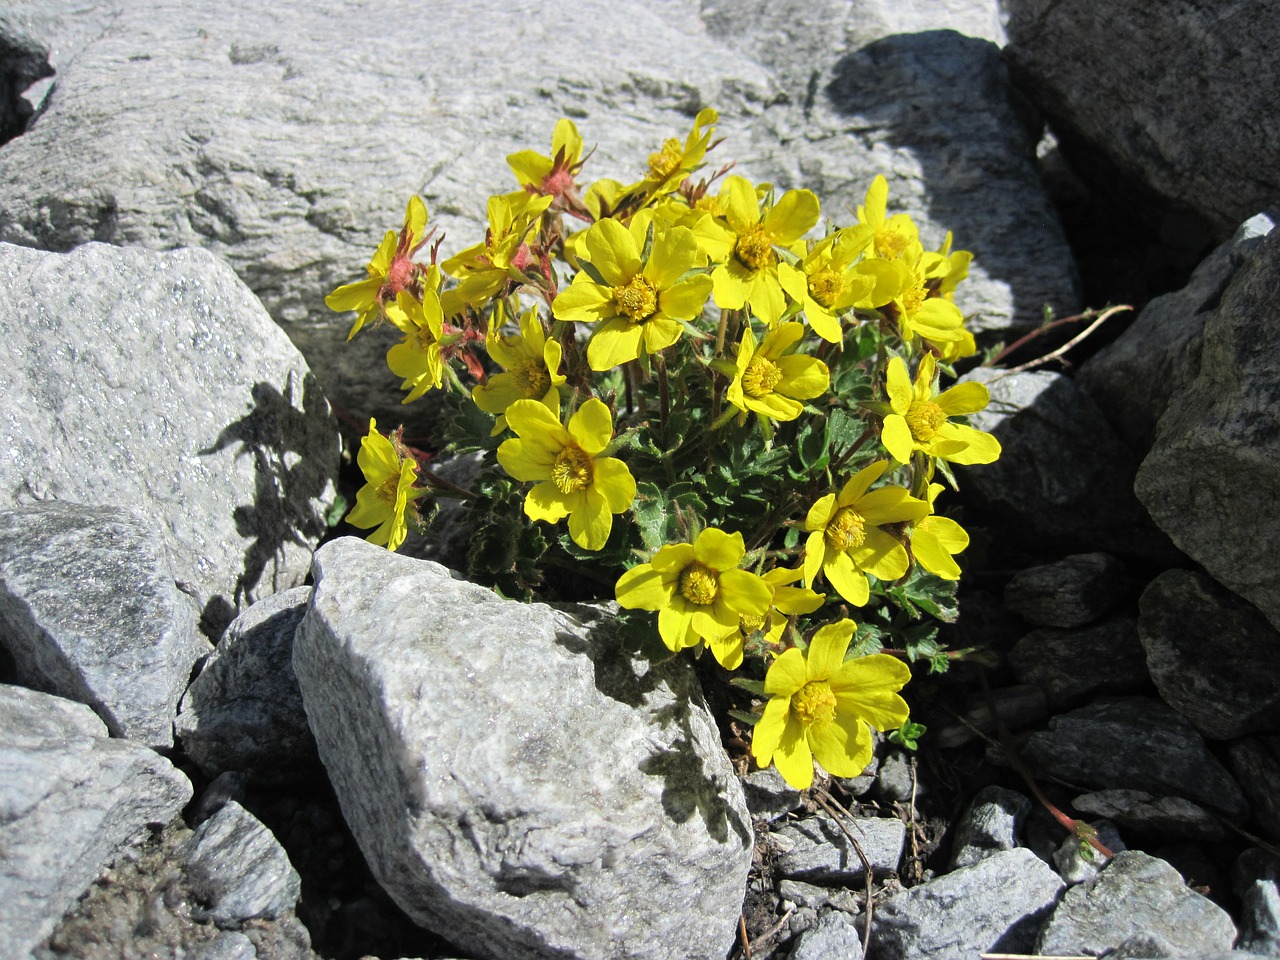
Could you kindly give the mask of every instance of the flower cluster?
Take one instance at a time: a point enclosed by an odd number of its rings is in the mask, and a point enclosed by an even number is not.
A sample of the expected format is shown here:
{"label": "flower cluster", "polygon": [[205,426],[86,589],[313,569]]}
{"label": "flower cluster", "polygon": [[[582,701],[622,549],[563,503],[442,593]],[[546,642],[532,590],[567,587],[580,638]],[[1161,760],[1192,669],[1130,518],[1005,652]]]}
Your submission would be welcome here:
{"label": "flower cluster", "polygon": [[422,200],[410,199],[400,232],[388,231],[359,281],[336,288],[326,304],[356,314],[349,338],[383,320],[402,335],[386,356],[410,403],[435,389],[446,392],[452,449],[485,450],[490,465],[470,491],[448,485],[421,466],[397,434],[385,438],[371,421],[357,461],[367,479],[347,520],[393,550],[423,523],[416,504],[422,496],[463,496],[477,525],[467,572],[512,593],[580,596],[602,580],[629,618],[642,620],[668,651],[707,650],[726,671],[759,671],[739,684],[758,696],[752,754],[801,788],[813,779],[813,760],[835,775],[856,775],[870,758],[870,728],[894,730],[909,719],[900,691],[916,658],[945,662],[933,632],[902,633],[899,617],[948,619],[968,535],[936,506],[954,465],[988,464],[1000,455],[999,443],[963,420],[987,406],[987,391],[979,382],[941,383],[977,346],[953,297],[972,260],[947,237],[938,250],[927,250],[911,217],[888,211],[888,182],[876,176],[850,224],[824,218],[813,192],[759,184],[724,167],[703,176],[719,117],[706,108],[684,138],[667,138],[637,171],[637,180],[582,179],[592,153],[572,120],[556,123],[548,155],[527,149],[508,156],[515,188],[488,199],[485,239],[441,261]]}

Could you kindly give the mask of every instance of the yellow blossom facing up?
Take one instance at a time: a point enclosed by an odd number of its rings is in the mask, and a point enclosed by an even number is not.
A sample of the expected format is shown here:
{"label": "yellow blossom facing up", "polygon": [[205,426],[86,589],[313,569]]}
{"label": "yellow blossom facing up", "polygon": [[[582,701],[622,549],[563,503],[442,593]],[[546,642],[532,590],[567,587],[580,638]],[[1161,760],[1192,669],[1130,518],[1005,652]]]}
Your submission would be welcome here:
{"label": "yellow blossom facing up", "polygon": [[509,282],[520,283],[524,271],[532,262],[527,240],[530,234],[536,231],[540,218],[552,203],[554,197],[518,191],[490,197],[487,204],[488,224],[485,241],[467,248],[442,264],[443,271],[459,280],[458,286],[445,292],[441,301],[447,315],[454,316],[466,307],[478,308],[501,293]]}
{"label": "yellow blossom facing up", "polygon": [[763,687],[770,698],[753,732],[752,753],[761,768],[773,763],[790,786],[803,791],[813,784],[814,760],[835,777],[859,776],[871,760],[873,749],[870,727],[886,732],[899,728],[909,719],[909,707],[898,693],[910,678],[910,669],[898,658],[883,654],[844,660],[856,625],[851,620],[843,620],[818,629],[805,652],[795,648],[788,649],[770,665]]}
{"label": "yellow blossom facing up", "polygon": [[362,439],[357,461],[366,482],[356,494],[356,505],[347,516],[347,522],[361,528],[377,528],[366,538],[369,542],[396,550],[406,539],[408,527],[406,513],[413,508],[412,502],[416,494],[414,483],[417,477],[418,465],[412,458],[402,456],[390,439],[377,432],[375,419],[370,418],[368,434]]}
{"label": "yellow blossom facing up", "polygon": [[868,572],[883,581],[891,581],[905,575],[911,560],[902,544],[883,527],[920,519],[929,512],[929,504],[910,496],[906,489],[892,485],[870,490],[870,486],[885,472],[890,463],[882,460],[873,463],[853,476],[839,492],[825,495],[809,509],[804,528],[809,534],[805,547],[804,569],[806,582],[812,587],[820,573],[846,601],[857,606],[865,605],[869,598]]}
{"label": "yellow blossom facing up", "polygon": [[951,422],[949,417],[980,412],[989,404],[989,393],[985,385],[975,381],[960,383],[939,394],[934,393],[933,385],[936,374],[936,362],[932,354],[925,354],[920,362],[914,383],[910,380],[905,363],[900,357],[891,358],[887,367],[886,384],[891,412],[884,419],[881,438],[885,448],[898,462],[906,463],[915,450],[935,458],[966,465],[990,463],[999,457],[1002,448],[994,436],[965,425]]}
{"label": "yellow blossom facing up", "polygon": [[[969,535],[955,520],[932,513],[912,524],[911,535],[912,553],[919,565],[932,574],[946,580],[958,580],[962,573],[953,556],[963,551],[969,544]],[[931,511],[938,495],[944,488],[942,484],[930,483],[927,496]]]}
{"label": "yellow blossom facing up", "polygon": [[574,177],[581,170],[582,160],[583,140],[575,124],[569,118],[561,118],[553,129],[550,158],[530,149],[508,155],[507,161],[522,188],[530,192],[553,197],[562,201],[572,197],[574,190]]}
{"label": "yellow blossom facing up", "polygon": [[756,189],[745,177],[729,176],[718,197],[725,218],[704,217],[697,226],[698,242],[717,265],[711,276],[714,283],[713,295],[717,305],[725,309],[739,309],[746,305],[770,328],[778,322],[786,308],[786,289],[799,291],[805,288],[805,278],[800,269],[780,260],[773,247],[792,248],[818,222],[820,211],[817,197],[808,190],[788,190],[768,211],[762,214]]}
{"label": "yellow blossom facing up", "polygon": [[824,393],[829,387],[829,370],[823,362],[813,357],[797,353],[789,353],[804,336],[804,326],[796,322],[785,322],[767,335],[758,347],[749,323],[744,325],[743,335],[736,360],[734,377],[726,391],[726,400],[740,411],[739,420],[744,422],[748,412],[755,412],[759,417],[781,421],[795,420],[803,410],[802,400],[812,399]]}
{"label": "yellow blossom facing up", "polygon": [[[818,335],[829,342],[838,343],[843,339],[840,317],[870,295],[875,284],[874,278],[854,270],[857,260],[868,244],[873,230],[868,224],[843,229],[819,242],[815,243],[800,265],[804,280],[803,287],[786,290],[802,307],[809,324]],[[783,274],[781,279],[789,278],[791,274]]]}
{"label": "yellow blossom facing up", "polygon": [[388,366],[394,374],[403,378],[401,388],[411,391],[401,402],[407,403],[420,398],[429,390],[440,387],[443,383],[444,365],[442,357],[443,315],[438,294],[428,287],[424,289],[422,302],[405,292],[399,294],[394,304],[386,305],[387,318],[404,334],[404,340],[390,348],[387,354]]}
{"label": "yellow blossom facing up", "polygon": [[645,195],[648,203],[676,191],[686,178],[703,166],[706,153],[711,148],[719,115],[714,109],[704,108],[695,117],[693,128],[682,143],[676,138],[667,138],[658,151],[648,156],[648,167],[644,179],[632,189]]}
{"label": "yellow blossom facing up", "polygon": [[762,579],[772,588],[773,596],[765,615],[740,615],[738,630],[718,643],[727,649],[726,655],[717,659],[728,669],[736,669],[741,663],[745,641],[759,632],[766,645],[779,643],[789,617],[816,612],[822,605],[826,597],[807,588],[790,585],[803,577],[803,568],[793,569],[778,567],[762,573]]}
{"label": "yellow blossom facing up", "polygon": [[556,523],[567,516],[570,536],[583,550],[602,550],[612,529],[612,516],[627,511],[635,497],[636,482],[623,461],[602,455],[614,436],[610,409],[600,399],[590,398],[572,415],[566,427],[540,400],[518,399],[506,408],[507,425],[518,437],[504,441],[497,450],[498,463],[516,480],[536,483],[524,500],[524,511],[530,519]]}
{"label": "yellow blossom facing up", "polygon": [[[604,371],[639,357],[641,353],[655,353],[676,343],[683,331],[682,322],[698,318],[711,292],[712,281],[702,273],[684,278],[698,256],[696,240],[688,228],[670,225],[647,209],[635,215],[628,227],[612,219],[601,220],[587,231],[577,255],[590,264],[591,270],[583,269],[555,299],[551,307],[557,320],[600,323],[587,347],[588,362],[593,370]],[[649,229],[653,231],[652,247],[646,260],[642,256]]]}
{"label": "yellow blossom facing up", "polygon": [[625,608],[658,611],[659,632],[666,646],[675,652],[704,640],[721,664],[731,669],[741,663],[742,646],[739,628],[742,616],[765,617],[773,597],[773,588],[762,577],[739,568],[746,554],[742,533],[729,534],[708,526],[690,543],[669,544],[659,548],[651,560],[625,572],[615,585],[618,603]]}
{"label": "yellow blossom facing up", "polygon": [[900,257],[911,244],[919,242],[918,229],[909,215],[903,213],[887,216],[888,183],[883,175],[877,175],[868,189],[863,204],[857,208],[857,222],[872,227],[871,247],[876,257],[887,260],[894,260]]}
{"label": "yellow blossom facing up", "polygon": [[416,269],[411,258],[425,240],[425,229],[428,217],[427,208],[418,196],[409,199],[402,228],[398,236],[394,231],[388,231],[366,268],[368,275],[367,279],[338,287],[325,298],[326,306],[337,312],[356,311],[357,317],[347,336],[349,342],[364,325],[380,317],[385,303],[395,301],[399,293],[411,289],[416,278]]}
{"label": "yellow blossom facing up", "polygon": [[562,347],[556,340],[547,338],[536,308],[531,308],[519,320],[519,333],[506,335],[500,333],[497,322],[492,322],[486,338],[486,347],[490,357],[503,368],[504,372],[489,377],[486,382],[473,387],[472,398],[480,409],[498,416],[492,434],[496,436],[506,429],[505,410],[518,399],[530,399],[542,402],[558,420],[560,409],[559,387],[565,384],[567,378],[561,373]]}

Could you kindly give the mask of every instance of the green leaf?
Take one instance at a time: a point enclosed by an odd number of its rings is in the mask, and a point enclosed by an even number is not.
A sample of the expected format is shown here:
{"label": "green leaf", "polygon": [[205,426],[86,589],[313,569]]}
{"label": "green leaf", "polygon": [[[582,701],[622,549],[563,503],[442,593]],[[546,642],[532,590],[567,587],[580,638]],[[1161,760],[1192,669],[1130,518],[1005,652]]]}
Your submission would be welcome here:
{"label": "green leaf", "polygon": [[731,685],[741,688],[761,697],[767,696],[764,687],[764,682],[743,677],[735,676],[729,680]]}
{"label": "green leaf", "polygon": [[347,500],[341,493],[337,493],[333,501],[326,510],[324,515],[324,519],[326,526],[331,528],[336,526],[341,522],[347,511],[349,505]]}
{"label": "green leaf", "polygon": [[890,732],[887,738],[891,742],[912,751],[917,750],[919,738],[923,736],[927,729],[925,725],[909,720],[898,729]]}
{"label": "green leaf", "polygon": [[763,715],[731,708],[725,711],[732,717],[746,724],[753,726],[757,724]]}

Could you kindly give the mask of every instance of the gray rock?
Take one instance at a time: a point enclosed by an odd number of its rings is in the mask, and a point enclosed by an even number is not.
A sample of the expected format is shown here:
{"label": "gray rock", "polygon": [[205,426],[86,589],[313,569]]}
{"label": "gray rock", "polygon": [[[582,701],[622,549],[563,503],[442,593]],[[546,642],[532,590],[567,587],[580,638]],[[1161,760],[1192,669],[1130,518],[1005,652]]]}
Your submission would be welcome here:
{"label": "gray rock", "polygon": [[914,756],[901,750],[892,750],[884,756],[877,772],[875,788],[878,795],[888,802],[909,803],[913,797],[919,798],[927,794],[927,789],[919,778],[919,772],[914,760]]}
{"label": "gray rock", "polygon": [[244,934],[238,931],[224,931],[215,939],[204,945],[191,956],[191,960],[258,960],[258,955],[252,941]]}
{"label": "gray rock", "polygon": [[1103,789],[1130,788],[1154,794],[1185,797],[1236,817],[1243,817],[1249,808],[1238,784],[1211,754],[1200,734],[1183,718],[1158,699],[1133,697],[1102,701],[1053,718],[1047,730],[1031,734],[1024,743],[1023,756],[1042,774],[1071,783]]}
{"label": "gray rock", "polygon": [[953,722],[929,732],[936,746],[948,748],[974,740],[981,734],[997,734],[995,717],[999,718],[1009,730],[1013,730],[1044,721],[1049,714],[1045,693],[1038,687],[1027,683],[983,692],[972,698],[972,705]]}
{"label": "gray rock", "polygon": [[[1059,875],[1070,886],[1095,878],[1108,862],[1092,845],[1073,836],[1067,836],[1053,853],[1053,863]],[[1088,824],[1095,830],[1095,838],[1113,854],[1128,849],[1114,824],[1106,819]]]}
{"label": "gray rock", "polygon": [[298,587],[268,597],[250,606],[231,623],[183,698],[175,728],[187,755],[211,778],[225,771],[251,771],[256,779],[267,782],[288,781],[317,767],[318,761],[292,664],[293,635],[307,608],[311,591],[309,587]]}
{"label": "gray rock", "polygon": [[828,907],[856,917],[861,911],[861,904],[855,891],[845,886],[825,886],[784,878],[777,883],[777,891],[779,898],[785,903],[817,910]]}
{"label": "gray rock", "polygon": [[952,845],[951,869],[968,867],[989,856],[1018,847],[1018,836],[1021,824],[1033,808],[1032,801],[1021,793],[993,785],[983,788],[974,798],[964,813],[956,823]]}
{"label": "gray rock", "polygon": [[1092,552],[1066,557],[1062,560],[1021,570],[1010,579],[1004,591],[1004,603],[1012,610],[1035,626],[1068,628],[1083,626],[1105,615],[1127,591],[1128,580],[1123,563],[1108,554]]}
{"label": "gray rock", "polygon": [[1228,747],[1228,755],[1232,770],[1247,795],[1255,819],[1262,831],[1274,840],[1280,840],[1280,736],[1255,736],[1242,739]]}
{"label": "gray rock", "polygon": [[1138,632],[1146,653],[1148,670],[1162,699],[1177,710],[1209,739],[1233,739],[1252,733],[1272,733],[1280,731],[1280,635],[1256,609],[1199,572],[1170,569],[1153,580],[1141,596]]}
{"label": "gray rock", "polygon": [[1117,555],[1161,559],[1177,556],[1163,536],[1154,529],[1131,489],[1137,459],[1116,435],[1097,406],[1071,379],[1056,373],[1035,370],[1010,374],[981,366],[964,377],[987,384],[992,400],[985,410],[968,418],[973,427],[994,434],[1002,444],[1002,456],[994,463],[956,471],[966,500],[983,510],[1000,534],[1014,543],[1032,543],[1042,550],[1046,543],[1086,549],[1102,549]]}
{"label": "gray rock", "polygon": [[853,918],[837,909],[819,914],[816,923],[799,936],[789,955],[789,960],[862,960],[862,934]]}
{"label": "gray rock", "polygon": [[1173,838],[1215,841],[1223,839],[1225,832],[1218,818],[1199,805],[1181,797],[1156,797],[1140,790],[1112,789],[1081,795],[1072,801],[1072,806],[1079,812],[1108,818],[1125,827],[1141,833]]}
{"label": "gray rock", "polygon": [[774,766],[759,770],[754,770],[740,778],[746,806],[753,818],[771,820],[775,820],[800,806],[800,792],[786,783]]}
{"label": "gray rock", "polygon": [[[332,497],[338,450],[337,433],[326,403],[303,360],[244,285],[219,259],[200,249],[158,254],[91,243],[66,254],[51,254],[0,243],[0,315],[14,318],[0,347],[0,391],[8,400],[9,413],[0,424],[0,504],[13,505],[48,499],[124,505],[148,521],[181,589],[197,599],[207,628],[216,635],[232,617],[238,603],[296,585],[305,576],[311,548],[325,530],[323,510]],[[42,182],[38,170],[20,178],[29,185]],[[128,153],[141,157],[146,151],[136,144]]]}
{"label": "gray rock", "polygon": [[933,960],[971,960],[976,952],[1028,953],[1043,923],[1064,889],[1063,881],[1045,863],[1024,847],[999,853],[894,896],[875,909],[869,954],[881,960],[912,960],[926,956]]}
{"label": "gray rock", "polygon": [[[1123,186],[1138,182],[1173,206],[1197,211],[1224,240],[1240,222],[1280,195],[1280,122],[1271,93],[1280,86],[1280,70],[1271,54],[1280,38],[1280,29],[1268,0],[1229,0],[1211,5],[1188,4],[1173,7],[1150,0],[1115,5],[1102,0],[1063,4],[1047,0],[1009,0],[1006,55],[1022,86],[1046,112],[1065,146],[1070,140],[1080,161],[1106,159]],[[1098,70],[1098,50],[1106,50],[1107,69]],[[1248,65],[1248,82],[1240,82],[1243,65]]]}
{"label": "gray rock", "polygon": [[0,513],[0,647],[12,658],[15,679],[25,686],[88,704],[102,718],[111,734],[159,748],[173,747],[173,717],[194,667],[212,648],[197,629],[196,613],[189,598],[178,591],[150,527],[117,508],[48,501]]}
{"label": "gray rock", "polygon": [[1172,396],[1191,383],[1199,371],[1202,336],[1206,321],[1216,313],[1223,293],[1238,269],[1273,226],[1272,218],[1260,213],[1242,225],[1232,239],[1218,247],[1196,268],[1185,287],[1151,300],[1128,329],[1081,366],[1075,379],[1104,412],[1119,436],[1134,450],[1143,455],[1152,447],[1158,421]]}
{"label": "gray rock", "polygon": [[1233,872],[1233,888],[1240,901],[1238,948],[1271,957],[1280,956],[1280,858],[1259,848],[1250,848],[1241,853],[1236,861]]}
{"label": "gray rock", "polygon": [[1123,851],[1114,857],[1096,878],[1069,889],[1035,944],[1037,952],[1052,955],[1087,954],[1098,955],[1135,935],[1159,937],[1175,950],[1231,950],[1237,931],[1228,914],[1208,899],[1189,889],[1179,874],[1168,863],[1138,851]]}
{"label": "gray rock", "polygon": [[[921,215],[926,242],[935,247],[950,228],[958,246],[979,253],[961,308],[989,330],[1034,324],[1045,301],[1070,312],[1077,299],[1070,252],[1030,161],[1035,136],[1015,112],[996,44],[937,28],[1000,38],[999,13],[994,2],[951,3],[919,13],[883,1],[855,8],[841,2],[619,4],[593,0],[576,4],[573,16],[549,1],[525,6],[517,19],[497,0],[432,9],[431,43],[450,52],[448,69],[424,69],[420,38],[411,31],[369,31],[365,13],[335,0],[263,6],[242,0],[172,18],[154,3],[118,4],[111,11],[50,0],[63,16],[36,14],[28,34],[51,47],[71,31],[89,35],[72,58],[54,59],[58,92],[35,123],[0,155],[0,239],[57,250],[92,240],[157,248],[204,246],[227,259],[297,343],[336,404],[392,423],[405,414],[382,356],[393,338],[385,328],[343,344],[350,318],[330,314],[322,298],[337,285],[358,278],[383,232],[399,226],[408,195],[423,194],[447,239],[446,255],[483,238],[484,198],[516,187],[504,157],[517,149],[544,149],[558,117],[575,117],[589,145],[598,144],[585,176],[633,180],[662,139],[686,133],[690,117],[704,104],[719,108],[729,142],[712,156],[757,179],[815,189],[833,215],[858,204],[875,173],[889,176],[894,203]],[[418,9],[402,0],[379,14],[385,22],[412,22]],[[547,55],[508,58],[495,70],[493,49],[547,50]],[[601,57],[601,36],[627,36]]]}
{"label": "gray rock", "polygon": [[301,894],[301,880],[278,841],[262,824],[235,801],[230,801],[197,828],[185,851],[187,884],[201,906],[201,915],[223,928],[235,929],[247,921],[258,919],[274,919],[294,909]]}
{"label": "gray rock", "polygon": [[1280,328],[1274,322],[1275,291],[1280,283],[1280,231],[1271,231],[1228,285],[1217,313],[1206,323],[1199,373],[1193,384],[1173,397],[1159,425],[1156,442],[1137,473],[1135,490],[1155,521],[1184,552],[1203,567],[1210,576],[1260,609],[1274,627],[1280,630],[1280,586],[1269,551],[1280,538],[1280,505],[1261,493],[1280,489],[1280,371],[1274,359],[1280,351]]}
{"label": "gray rock", "polygon": [[589,625],[545,606],[506,602],[482,587],[454,580],[437,564],[400,557],[351,537],[326,543],[315,555],[313,603],[295,638],[294,665],[318,748],[348,822],[376,878],[413,920],[489,957],[722,957],[735,935],[753,841],[746,805],[688,662],[678,659],[657,666],[627,657],[604,614]]}
{"label": "gray rock", "polygon": [[1051,708],[1058,709],[1072,706],[1094,694],[1103,693],[1117,694],[1139,692],[1149,684],[1145,653],[1139,640],[1136,618],[1121,616],[1107,619],[1091,626],[1072,629],[1044,628],[1032,631],[1017,641],[1007,658],[1017,681],[1035,686],[1042,690]]}
{"label": "gray rock", "polygon": [[861,848],[875,876],[895,872],[900,861],[905,840],[905,823],[894,818],[858,818],[840,821],[856,840],[857,848],[829,815],[820,814],[790,823],[769,836],[781,853],[776,860],[777,873],[782,877],[848,884],[865,877],[866,871],[857,847]]}
{"label": "gray rock", "polygon": [[24,957],[49,934],[67,909],[72,906],[104,867],[149,825],[168,822],[192,796],[191,783],[165,759],[143,745],[109,737],[106,727],[87,706],[19,687],[0,685],[0,851],[0,956]]}

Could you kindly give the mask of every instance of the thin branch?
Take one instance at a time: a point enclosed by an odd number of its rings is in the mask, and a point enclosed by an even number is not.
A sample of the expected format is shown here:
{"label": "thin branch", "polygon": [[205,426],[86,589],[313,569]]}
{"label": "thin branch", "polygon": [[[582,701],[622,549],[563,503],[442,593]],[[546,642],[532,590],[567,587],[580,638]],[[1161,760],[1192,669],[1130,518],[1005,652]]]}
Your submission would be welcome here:
{"label": "thin branch", "polygon": [[1104,322],[1118,312],[1133,309],[1128,305],[1119,305],[1108,309],[1099,315],[1086,329],[1063,345],[1047,354],[1023,364],[1004,370],[986,382],[990,383],[1015,373],[1029,370],[1060,358],[1089,336]]}
{"label": "thin branch", "polygon": [[862,946],[862,956],[867,956],[869,945],[874,906],[873,895],[873,873],[872,866],[861,846],[841,821],[837,810],[852,822],[853,816],[824,789],[813,795],[819,804],[832,816],[833,820],[853,846],[864,868],[866,895],[866,918],[864,928]]}

